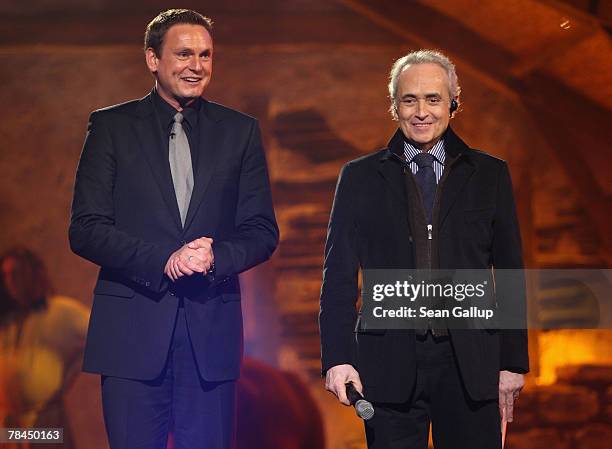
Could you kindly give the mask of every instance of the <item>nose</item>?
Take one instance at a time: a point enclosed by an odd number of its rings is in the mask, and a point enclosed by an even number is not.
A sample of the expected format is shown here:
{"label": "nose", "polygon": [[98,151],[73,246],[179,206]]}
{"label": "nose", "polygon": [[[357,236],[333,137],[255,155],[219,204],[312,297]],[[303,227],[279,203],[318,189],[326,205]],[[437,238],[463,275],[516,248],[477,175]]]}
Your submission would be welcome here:
{"label": "nose", "polygon": [[193,72],[200,72],[202,69],[202,64],[199,57],[195,54],[191,59],[189,67]]}
{"label": "nose", "polygon": [[419,99],[417,105],[416,116],[421,119],[423,119],[427,116],[426,105],[425,101],[423,99]]}

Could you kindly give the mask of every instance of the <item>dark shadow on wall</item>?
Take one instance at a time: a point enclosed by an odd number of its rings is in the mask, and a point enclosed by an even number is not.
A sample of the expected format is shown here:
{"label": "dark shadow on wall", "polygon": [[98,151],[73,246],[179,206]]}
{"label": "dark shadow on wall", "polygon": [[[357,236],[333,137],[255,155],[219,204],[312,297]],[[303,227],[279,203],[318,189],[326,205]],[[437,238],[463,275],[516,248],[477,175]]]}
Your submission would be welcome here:
{"label": "dark shadow on wall", "polygon": [[329,126],[325,117],[315,109],[302,109],[294,111],[280,113],[273,120],[272,126],[274,135],[281,146],[296,152],[305,157],[312,163],[322,163],[339,159],[347,161],[358,156],[361,152],[350,143],[342,139]]}

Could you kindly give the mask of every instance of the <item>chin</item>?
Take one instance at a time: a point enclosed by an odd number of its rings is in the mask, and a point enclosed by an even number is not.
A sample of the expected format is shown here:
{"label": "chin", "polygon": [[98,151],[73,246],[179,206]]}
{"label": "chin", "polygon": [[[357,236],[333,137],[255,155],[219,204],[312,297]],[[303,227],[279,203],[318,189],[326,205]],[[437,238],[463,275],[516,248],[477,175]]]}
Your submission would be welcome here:
{"label": "chin", "polygon": [[197,87],[192,87],[187,89],[183,89],[181,93],[182,94],[187,97],[191,97],[196,96],[200,93],[202,92],[202,90],[199,86]]}
{"label": "chin", "polygon": [[427,137],[421,136],[409,136],[409,139],[418,144],[423,145],[424,145],[432,141],[433,139],[428,136]]}
{"label": "chin", "polygon": [[181,92],[180,94],[180,98],[183,100],[191,100],[197,98],[201,96],[201,93],[199,93],[195,91],[191,91],[189,92]]}

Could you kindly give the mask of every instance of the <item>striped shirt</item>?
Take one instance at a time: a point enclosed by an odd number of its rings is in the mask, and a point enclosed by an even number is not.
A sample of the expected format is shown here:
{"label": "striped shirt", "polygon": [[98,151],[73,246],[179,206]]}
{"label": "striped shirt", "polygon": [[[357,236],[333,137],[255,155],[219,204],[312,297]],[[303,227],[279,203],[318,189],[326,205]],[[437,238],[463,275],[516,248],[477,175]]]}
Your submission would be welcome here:
{"label": "striped shirt", "polygon": [[[436,177],[436,183],[439,183],[440,179],[442,176],[444,168],[445,156],[444,140],[440,139],[429,152],[433,157],[434,155],[433,167]],[[411,170],[414,176],[418,171],[418,165],[413,160],[414,157],[422,151],[420,150],[409,143],[405,140],[404,149],[404,154],[405,158],[408,163]]]}

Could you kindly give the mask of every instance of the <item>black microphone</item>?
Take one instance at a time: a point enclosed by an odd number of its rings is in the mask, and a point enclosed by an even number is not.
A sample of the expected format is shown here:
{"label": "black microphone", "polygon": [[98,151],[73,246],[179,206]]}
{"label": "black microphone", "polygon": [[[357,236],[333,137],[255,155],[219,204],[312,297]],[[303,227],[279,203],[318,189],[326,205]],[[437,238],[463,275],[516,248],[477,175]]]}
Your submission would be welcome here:
{"label": "black microphone", "polygon": [[365,400],[363,396],[357,391],[352,383],[345,384],[346,388],[346,394],[350,404],[354,406],[357,416],[364,420],[370,420],[374,415],[374,407],[369,401]]}

